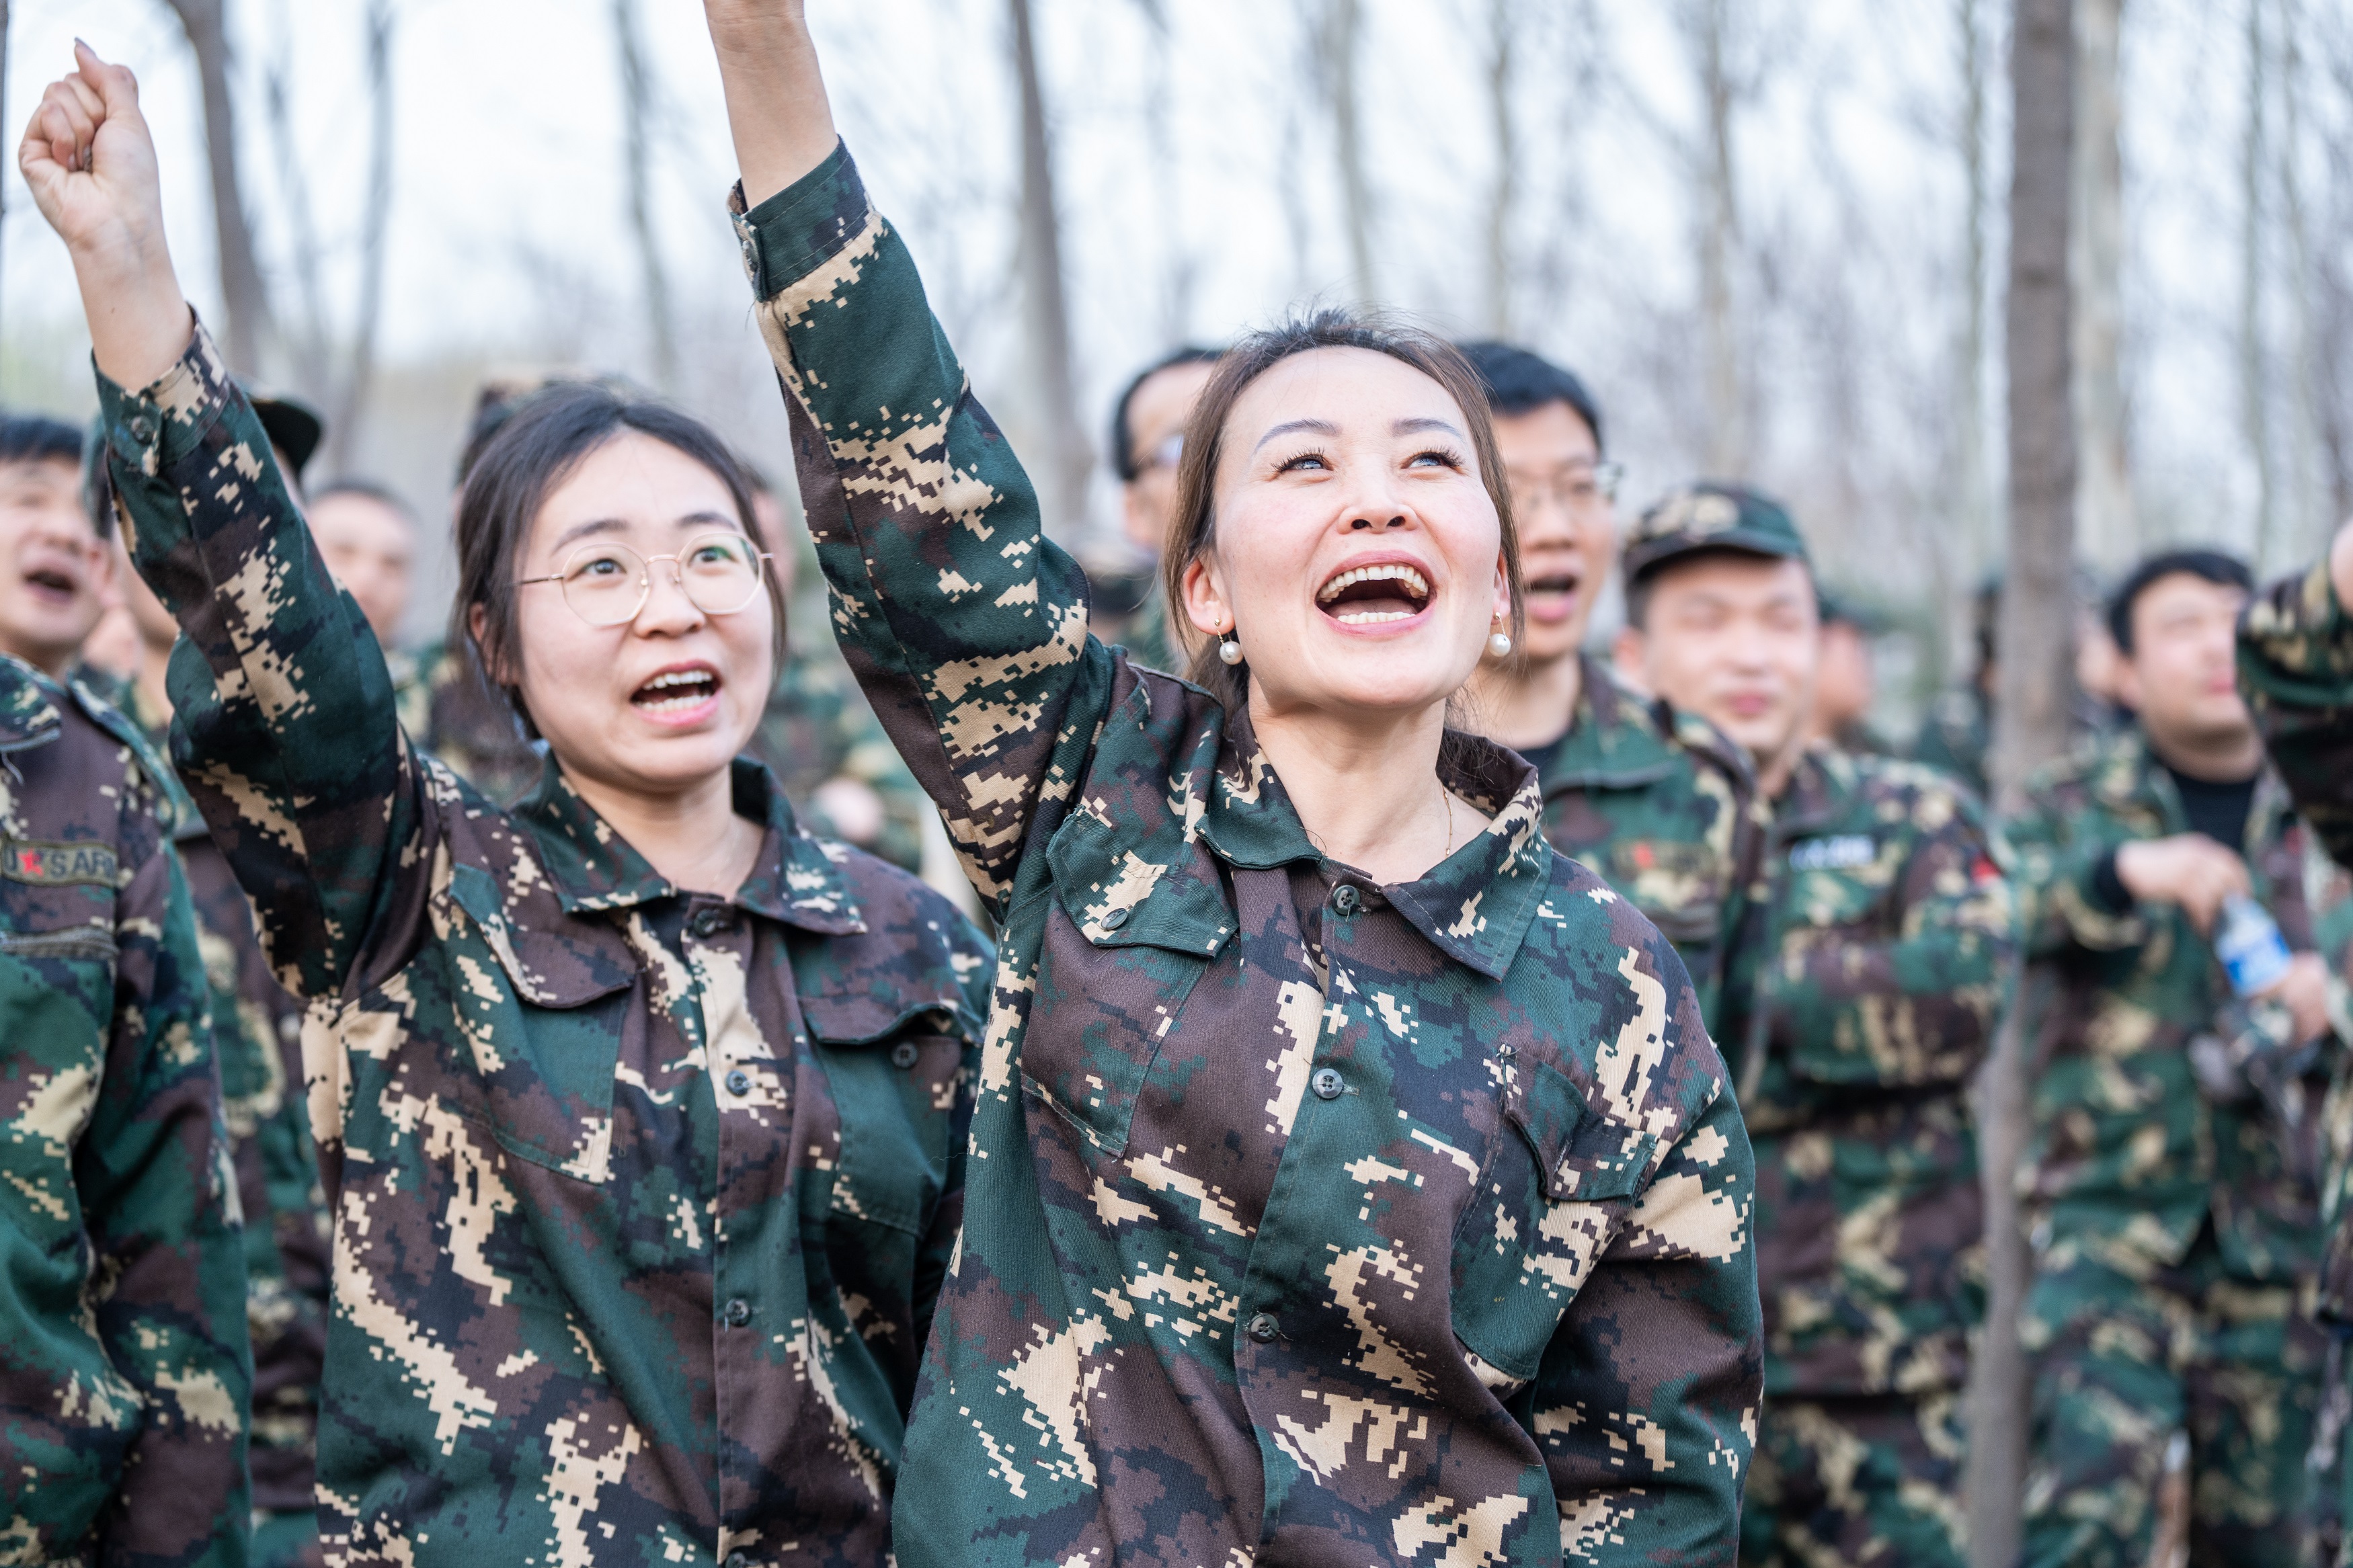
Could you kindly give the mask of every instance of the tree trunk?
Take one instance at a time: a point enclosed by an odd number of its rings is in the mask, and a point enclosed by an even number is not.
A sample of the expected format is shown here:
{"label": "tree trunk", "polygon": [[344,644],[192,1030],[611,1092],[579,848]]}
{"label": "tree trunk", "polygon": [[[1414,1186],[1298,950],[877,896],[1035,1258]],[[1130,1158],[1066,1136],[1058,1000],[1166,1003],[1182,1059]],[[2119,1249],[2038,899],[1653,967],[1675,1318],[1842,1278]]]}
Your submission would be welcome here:
{"label": "tree trunk", "polygon": [[361,274],[353,325],[351,360],[328,434],[331,473],[347,472],[362,412],[373,385],[381,313],[389,213],[392,205],[395,143],[392,58],[395,17],[392,0],[369,0],[366,20],[366,60],[371,130],[367,201],[361,238]]}
{"label": "tree trunk", "polygon": [[242,203],[230,69],[231,57],[226,27],[225,0],[166,0],[181,23],[195,53],[201,84],[225,318],[220,343],[232,369],[250,376],[260,373],[260,355],[274,329],[249,221]]}
{"label": "tree trunk", "polygon": [[[2075,51],[2073,0],[2016,0],[2012,41],[2013,160],[2006,345],[2010,463],[2009,547],[1999,630],[2000,665],[1993,773],[1998,799],[2014,807],[2028,772],[2066,750],[2072,694],[2073,510],[2077,483],[2073,393],[2070,269]],[[2015,1561],[2027,1456],[2028,1367],[2017,1339],[2018,1312],[2032,1270],[2012,1183],[2024,1146],[2026,1084],[2015,1011],[2000,1032],[1980,1088],[1990,1299],[1973,1407],[1969,1466],[1973,1562],[1988,1568]]]}
{"label": "tree trunk", "polygon": [[[7,126],[5,88],[6,78],[10,11],[9,0],[0,0],[0,129]],[[0,233],[5,233],[5,188],[0,188]],[[0,277],[5,277],[5,270],[0,268]]]}
{"label": "tree trunk", "polygon": [[1687,15],[1698,65],[1706,124],[1702,156],[1702,215],[1699,247],[1704,372],[1708,429],[1708,465],[1713,475],[1732,479],[1745,478],[1748,457],[1746,414],[1735,310],[1733,272],[1740,243],[1733,121],[1736,100],[1725,60],[1728,0],[1699,0]]}
{"label": "tree trunk", "polygon": [[1494,339],[1509,339],[1513,333],[1510,225],[1516,196],[1518,153],[1513,103],[1513,49],[1516,8],[1512,0],[1489,0],[1490,43],[1485,75],[1496,163],[1488,216],[1486,253],[1488,327]]}
{"label": "tree trunk", "polygon": [[284,345],[294,387],[301,395],[322,404],[329,395],[332,349],[328,324],[322,260],[298,132],[292,121],[291,80],[295,72],[291,58],[294,32],[284,0],[280,0],[265,31],[274,37],[276,46],[264,74],[262,100],[286,217],[297,324],[284,331]]}
{"label": "tree trunk", "polygon": [[2294,317],[2289,414],[2291,529],[2282,565],[2306,560],[2325,547],[2327,531],[2323,501],[2318,406],[2323,393],[2316,343],[2319,287],[2314,267],[2301,165],[2304,150],[2302,24],[2297,0],[2280,0],[2277,65],[2282,122],[2278,163],[2281,210],[2291,282],[2289,293]]}
{"label": "tree trunk", "polygon": [[2253,531],[2253,552],[2262,571],[2269,571],[2276,552],[2276,489],[2267,395],[2263,296],[2263,183],[2267,169],[2267,63],[2263,23],[2264,0],[2245,0],[2245,113],[2242,147],[2241,295],[2238,328],[2242,439],[2256,468],[2256,500]]}
{"label": "tree trunk", "polygon": [[652,208],[649,143],[652,89],[649,70],[638,32],[636,0],[612,0],[612,15],[621,80],[624,115],[624,170],[631,230],[638,255],[655,383],[665,392],[675,389],[678,367],[668,282]]}
{"label": "tree trunk", "polygon": [[1075,535],[1085,524],[1092,456],[1078,414],[1068,305],[1046,112],[1033,33],[1030,0],[1008,0],[1021,116],[1020,244],[1026,332],[1048,458],[1039,470],[1042,505],[1049,527],[1065,538]]}
{"label": "tree trunk", "polygon": [[1988,247],[1985,217],[1989,196],[1985,143],[1987,99],[1982,0],[1955,0],[1962,97],[1959,138],[1966,202],[1962,237],[1962,310],[1955,352],[1952,519],[1954,536],[1958,540],[1957,581],[1939,604],[1942,655],[1950,663],[1960,651],[1976,584],[1998,558],[1987,466],[1986,388]]}
{"label": "tree trunk", "polygon": [[2079,424],[2078,526],[2084,557],[2103,574],[2118,574],[2138,554],[2139,543],[2129,473],[2126,414],[2120,363],[2123,245],[2118,50],[2124,0],[2076,0],[2078,133],[2075,151],[2076,220],[2071,226],[2074,291],[2075,409]]}
{"label": "tree trunk", "polygon": [[1325,0],[1317,43],[1324,94],[1333,118],[1333,130],[1352,275],[1351,289],[1359,304],[1372,304],[1381,299],[1372,237],[1371,196],[1365,162],[1358,100],[1362,0]]}

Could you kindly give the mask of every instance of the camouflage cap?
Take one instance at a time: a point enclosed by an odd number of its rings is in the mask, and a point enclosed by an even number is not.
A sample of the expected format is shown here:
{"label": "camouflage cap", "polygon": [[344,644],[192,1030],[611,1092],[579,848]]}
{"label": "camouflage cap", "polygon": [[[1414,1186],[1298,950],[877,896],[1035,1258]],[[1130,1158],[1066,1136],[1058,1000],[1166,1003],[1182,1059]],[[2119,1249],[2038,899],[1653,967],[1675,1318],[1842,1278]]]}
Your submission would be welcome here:
{"label": "camouflage cap", "polygon": [[1726,549],[1770,557],[1797,559],[1811,565],[1807,547],[1788,512],[1780,503],[1744,485],[1704,480],[1679,487],[1644,511],[1627,537],[1622,556],[1624,580],[1630,583],[1672,559],[1703,551]]}

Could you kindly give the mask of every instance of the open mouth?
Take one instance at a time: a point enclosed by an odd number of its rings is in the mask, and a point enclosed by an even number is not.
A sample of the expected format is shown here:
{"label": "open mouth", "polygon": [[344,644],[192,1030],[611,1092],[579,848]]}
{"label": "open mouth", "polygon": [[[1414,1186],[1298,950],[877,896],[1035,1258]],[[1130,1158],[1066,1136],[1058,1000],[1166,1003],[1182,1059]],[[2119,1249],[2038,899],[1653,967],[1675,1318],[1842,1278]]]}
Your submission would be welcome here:
{"label": "open mouth", "polygon": [[1527,607],[1531,616],[1543,620],[1565,619],[1573,610],[1582,585],[1582,575],[1572,572],[1558,572],[1530,578],[1525,584]]}
{"label": "open mouth", "polygon": [[648,680],[632,694],[631,704],[645,712],[657,717],[681,717],[715,700],[722,683],[716,671],[704,665],[667,670]]}
{"label": "open mouth", "polygon": [[1319,609],[1344,626],[1361,626],[1410,619],[1427,607],[1433,595],[1421,571],[1406,563],[1384,563],[1347,569],[1326,582],[1315,596]]}
{"label": "open mouth", "polygon": [[70,600],[79,591],[79,583],[68,574],[52,569],[41,568],[24,574],[24,581],[42,596],[61,600]]}

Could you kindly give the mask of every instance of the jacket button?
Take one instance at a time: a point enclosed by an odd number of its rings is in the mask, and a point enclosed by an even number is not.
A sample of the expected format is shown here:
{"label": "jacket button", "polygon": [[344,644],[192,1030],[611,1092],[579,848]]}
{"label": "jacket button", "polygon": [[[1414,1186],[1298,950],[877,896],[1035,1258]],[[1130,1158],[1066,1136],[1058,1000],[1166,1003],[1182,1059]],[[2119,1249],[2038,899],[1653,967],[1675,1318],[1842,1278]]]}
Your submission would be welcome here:
{"label": "jacket button", "polygon": [[143,443],[153,439],[155,429],[154,421],[145,415],[140,415],[132,417],[129,423],[130,430],[135,440]]}
{"label": "jacket button", "polygon": [[1246,1331],[1252,1340],[1261,1343],[1271,1342],[1278,1337],[1278,1326],[1276,1319],[1271,1314],[1261,1312],[1253,1316],[1248,1323]]}
{"label": "jacket button", "polygon": [[890,1057],[894,1067],[903,1069],[913,1068],[920,1057],[920,1049],[913,1041],[902,1040],[893,1047]]}
{"label": "jacket button", "polygon": [[1335,912],[1345,918],[1352,915],[1358,910],[1361,900],[1359,890],[1353,885],[1344,882],[1335,887],[1331,895],[1331,904]]}
{"label": "jacket button", "polygon": [[1345,1082],[1340,1071],[1328,1066],[1316,1070],[1311,1080],[1313,1089],[1318,1098],[1328,1100],[1339,1097],[1345,1090]]}
{"label": "jacket button", "polygon": [[1103,916],[1099,923],[1105,931],[1115,931],[1124,927],[1130,918],[1131,910],[1128,907],[1119,907],[1112,910]]}
{"label": "jacket button", "polygon": [[739,1550],[730,1552],[723,1562],[723,1568],[749,1568],[750,1560],[746,1554]]}
{"label": "jacket button", "polygon": [[698,937],[710,938],[729,928],[733,923],[733,915],[725,908],[707,907],[696,912],[690,922],[690,929]]}
{"label": "jacket button", "polygon": [[735,1298],[728,1301],[724,1309],[724,1320],[729,1326],[740,1328],[749,1322],[753,1311],[748,1301],[742,1298]]}
{"label": "jacket button", "polygon": [[742,1068],[729,1070],[725,1077],[725,1087],[731,1094],[740,1097],[748,1095],[752,1086],[749,1075]]}

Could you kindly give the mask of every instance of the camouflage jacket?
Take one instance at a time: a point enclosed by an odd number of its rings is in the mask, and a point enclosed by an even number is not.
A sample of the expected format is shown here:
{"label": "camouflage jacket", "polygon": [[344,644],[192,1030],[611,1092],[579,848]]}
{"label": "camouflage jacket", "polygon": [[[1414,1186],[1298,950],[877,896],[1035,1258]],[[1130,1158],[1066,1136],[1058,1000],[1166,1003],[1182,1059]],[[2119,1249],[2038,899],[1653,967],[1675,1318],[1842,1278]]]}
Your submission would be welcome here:
{"label": "camouflage jacket", "polygon": [[1166,595],[1161,589],[1156,569],[1152,583],[1129,621],[1124,634],[1126,652],[1135,666],[1182,676],[1187,668],[1186,657],[1175,643]]}
{"label": "camouflage jacket", "polygon": [[0,1099],[0,1231],[8,1242],[0,1277],[0,1554],[14,1562],[242,1565],[250,1519],[246,1459],[251,1377],[237,1201],[223,1134],[204,972],[183,873],[167,838],[174,813],[164,773],[127,720],[81,687],[69,694],[15,659],[0,655],[0,1041],[6,1044]]}
{"label": "camouflage jacket", "polygon": [[1419,881],[1382,888],[1317,854],[1242,716],[1092,640],[1077,564],[1043,538],[1036,494],[939,333],[909,258],[842,152],[739,222],[766,337],[787,390],[802,491],[849,664],[946,823],[1000,935],[975,1125],[969,1218],[927,1355],[894,1521],[901,1563],[1420,1562],[1426,1550],[1500,1564],[1608,1552],[1629,1560],[1730,1563],[1759,1376],[1747,1143],[1679,959],[1641,912],[1543,842],[1533,769],[1500,747],[1462,737],[1443,776],[1495,820]]}
{"label": "camouflage jacket", "polygon": [[751,752],[769,767],[801,818],[819,837],[840,837],[817,798],[819,788],[836,778],[848,778],[871,788],[885,808],[881,836],[864,847],[907,870],[921,873],[924,824],[934,810],[907,771],[835,650],[828,647],[818,654],[793,654],[784,664],[752,741]]}
{"label": "camouflage jacket", "polygon": [[2348,899],[2342,868],[2353,867],[2353,621],[2337,603],[2326,562],[2271,585],[2251,604],[2240,625],[2240,686],[2260,727],[2272,760],[2314,839],[2337,867],[2306,863],[2306,885],[2317,884],[2316,941],[2332,964],[2331,1001],[2337,1037],[2319,1150],[2324,1247],[2319,1285],[2321,1313],[2340,1325],[2353,1325],[2353,1055],[2343,1043],[2353,1038],[2353,1007],[2348,1007],[2348,982],[2353,979],[2353,899]]}
{"label": "camouflage jacket", "polygon": [[1945,775],[1918,765],[1820,747],[1806,753],[1773,808],[1738,993],[1726,1003],[1741,1036],[1734,1058],[1760,1173],[1756,1227],[1767,1331],[1767,1393],[1813,1396],[1958,1389],[1966,1373],[1967,1339],[1983,1307],[1982,1217],[1976,1141],[1966,1094],[2016,981],[2017,934],[2010,886],[1997,866],[1979,807]]}
{"label": "camouflage jacket", "polygon": [[[2031,782],[2026,811],[2005,829],[2015,856],[2027,961],[2021,1005],[2031,1085],[2031,1140],[2021,1187],[2039,1246],[2114,1258],[2127,1269],[2180,1261],[2211,1217],[2229,1272],[2248,1280],[2290,1280],[2314,1268],[2318,1246],[2316,1189],[2313,1123],[2283,1128],[2252,1085],[2220,1084],[2197,1061],[2258,1063],[2292,1048],[2284,1009],[2273,1001],[2238,1002],[2210,945],[2179,908],[2142,905],[2111,914],[2094,888],[2099,864],[2120,844],[2189,831],[2177,789],[2137,727],[2103,737]],[[2256,894],[2296,951],[2316,946],[2302,877],[2305,837],[2276,775],[2266,770],[2257,786],[2244,847]]]}
{"label": "camouflage jacket", "polygon": [[180,364],[140,395],[100,382],[116,488],[127,506],[135,563],[183,621],[171,679],[180,771],[248,894],[280,979],[306,999],[303,1064],[336,1241],[319,1453],[320,1527],[331,1559],[365,1564],[638,1562],[881,1564],[888,1552],[887,1511],[922,1341],[961,1212],[960,1157],[987,967],[985,948],[946,902],[893,867],[803,834],[763,767],[736,763],[734,809],[767,828],[754,873],[729,898],[669,885],[548,767],[537,793],[510,813],[412,751],[399,728],[385,661],[283,493],[261,426],[200,329]]}
{"label": "camouflage jacket", "polygon": [[[318,1393],[325,1348],[330,1265],[327,1211],[301,1094],[301,1003],[278,984],[262,948],[250,904],[199,815],[183,795],[175,842],[185,870],[207,984],[225,1116],[243,1215],[248,1307],[254,1367],[250,1459],[254,1507],[261,1510],[307,1512],[314,1507]],[[169,715],[150,711],[134,685],[116,683],[116,705],[157,751],[168,745]]]}
{"label": "camouflage jacket", "polygon": [[1914,741],[1912,754],[1914,761],[1938,769],[1959,780],[1982,800],[1989,796],[1988,760],[1991,746],[1991,710],[1982,693],[1972,685],[1945,690],[1935,697]]}
{"label": "camouflage jacket", "polygon": [[1698,715],[1681,713],[1621,684],[1602,661],[1581,654],[1582,678],[1577,703],[1564,735],[1534,756],[1543,791],[1546,835],[1556,848],[1583,862],[1642,910],[1675,945],[1692,977],[1704,1020],[1716,1025],[1726,946],[1759,832],[1753,771],[1745,752]]}

